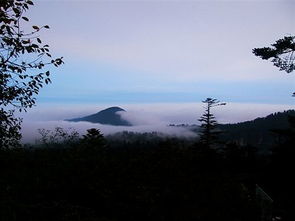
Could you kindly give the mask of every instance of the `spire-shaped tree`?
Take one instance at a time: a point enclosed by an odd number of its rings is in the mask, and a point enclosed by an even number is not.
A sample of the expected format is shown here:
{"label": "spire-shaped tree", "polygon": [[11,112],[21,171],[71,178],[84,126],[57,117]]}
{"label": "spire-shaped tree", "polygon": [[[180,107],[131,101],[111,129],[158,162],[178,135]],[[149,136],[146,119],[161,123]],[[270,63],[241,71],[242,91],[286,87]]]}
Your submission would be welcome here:
{"label": "spire-shaped tree", "polygon": [[211,108],[222,105],[226,105],[226,103],[223,103],[216,99],[212,98],[208,98],[202,102],[207,105],[203,108],[205,108],[205,113],[200,117],[199,121],[202,123],[200,127],[201,127],[200,142],[204,144],[205,146],[209,147],[216,142],[217,138],[217,136],[220,132],[216,130],[217,125],[217,121],[216,121],[214,116],[211,111]]}

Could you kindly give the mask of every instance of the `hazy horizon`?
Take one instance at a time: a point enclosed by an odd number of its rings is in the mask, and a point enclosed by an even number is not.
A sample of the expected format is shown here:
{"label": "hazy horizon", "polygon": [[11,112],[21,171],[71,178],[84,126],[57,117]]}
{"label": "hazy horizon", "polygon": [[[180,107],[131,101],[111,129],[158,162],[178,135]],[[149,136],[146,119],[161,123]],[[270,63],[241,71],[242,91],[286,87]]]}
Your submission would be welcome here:
{"label": "hazy horizon", "polygon": [[[87,129],[92,128],[97,128],[101,130],[104,135],[123,131],[144,132],[158,132],[169,135],[176,136],[195,136],[197,135],[183,128],[172,128],[167,126],[170,124],[199,124],[198,119],[203,113],[203,103],[156,103],[134,104],[109,104],[93,105],[95,104],[81,105],[41,104],[18,116],[23,117],[22,131],[24,143],[29,142],[34,142],[39,136],[37,130],[43,128],[52,130],[56,127],[61,127],[66,130],[73,128],[81,134],[85,134]],[[251,120],[260,117],[264,117],[272,113],[285,111],[286,110],[295,109],[295,105],[254,104],[246,103],[227,103],[227,105],[217,107],[212,110],[216,118],[219,123],[234,123]],[[96,113],[111,106],[118,106],[127,111],[120,113],[122,118],[132,123],[133,126],[117,126],[97,124],[86,122],[68,122],[63,120],[79,117],[81,117]]]}

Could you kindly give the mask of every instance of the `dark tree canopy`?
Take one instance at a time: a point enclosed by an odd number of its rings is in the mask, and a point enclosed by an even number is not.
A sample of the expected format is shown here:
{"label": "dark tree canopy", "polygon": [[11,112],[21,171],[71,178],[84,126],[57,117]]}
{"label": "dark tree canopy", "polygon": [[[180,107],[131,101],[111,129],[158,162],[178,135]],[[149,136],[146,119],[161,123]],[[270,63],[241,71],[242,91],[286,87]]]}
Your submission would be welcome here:
{"label": "dark tree canopy", "polygon": [[99,131],[101,130],[94,128],[92,128],[87,130],[87,134],[83,136],[82,143],[83,141],[84,145],[89,147],[90,148],[100,148],[104,146],[105,144],[105,140],[103,134]]}
{"label": "dark tree canopy", "polygon": [[292,72],[295,68],[294,59],[295,61],[295,41],[294,43],[295,36],[286,36],[282,39],[278,39],[275,43],[271,45],[272,47],[255,48],[253,49],[253,53],[257,56],[261,57],[261,58],[266,60],[271,59],[271,62],[282,71],[286,71],[288,73]]}
{"label": "dark tree canopy", "polygon": [[13,112],[12,110],[8,111],[6,111],[1,108],[0,111],[0,150],[2,146],[3,147],[9,147],[13,146],[14,147],[19,145],[19,140],[21,139],[21,135],[19,132],[19,131],[21,128],[20,123],[21,125],[21,120],[14,117]]}
{"label": "dark tree canopy", "polygon": [[0,126],[1,146],[7,145],[6,140],[18,138],[20,136],[15,136],[18,132],[20,128],[20,119],[14,118],[14,110],[22,111],[32,107],[35,103],[35,99],[34,95],[38,94],[40,89],[43,85],[51,82],[49,77],[50,75],[50,70],[44,70],[45,66],[51,64],[57,67],[63,63],[62,58],[52,59],[48,45],[43,43],[39,36],[41,29],[49,29],[49,25],[41,26],[33,25],[31,29],[26,31],[22,29],[22,24],[30,20],[24,14],[34,3],[29,0],[1,0],[0,3],[0,114],[1,122]]}

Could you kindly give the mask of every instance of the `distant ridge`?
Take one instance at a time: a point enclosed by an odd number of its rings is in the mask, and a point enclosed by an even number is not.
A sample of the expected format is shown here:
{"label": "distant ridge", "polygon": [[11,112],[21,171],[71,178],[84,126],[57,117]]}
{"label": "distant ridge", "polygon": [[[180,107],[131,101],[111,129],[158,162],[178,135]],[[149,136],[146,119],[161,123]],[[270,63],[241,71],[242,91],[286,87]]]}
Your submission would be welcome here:
{"label": "distant ridge", "polygon": [[109,108],[108,108],[98,112],[98,113],[90,115],[84,117],[71,119],[67,119],[66,121],[77,122],[84,121],[93,123],[97,123],[109,125],[118,126],[131,126],[133,125],[129,122],[121,118],[120,114],[117,113],[120,112],[126,112],[125,110],[119,107],[111,107]]}
{"label": "distant ridge", "polygon": [[[290,129],[291,127],[289,122],[289,118],[293,118],[295,122],[295,110],[287,110],[289,111],[279,112],[275,113],[249,121],[242,122],[230,124],[219,124],[218,127],[222,132],[220,135],[220,139],[225,142],[236,142],[242,144],[249,144],[258,147],[259,152],[269,151],[272,146],[277,142],[278,136],[274,131]],[[199,132],[199,126],[195,125],[180,124],[178,125],[171,124],[168,126],[177,127],[181,127],[186,128],[197,133]]]}
{"label": "distant ridge", "polygon": [[224,132],[222,135],[225,140],[229,140],[239,142],[246,143],[257,146],[264,147],[270,146],[274,144],[277,138],[276,134],[272,131],[286,129],[290,128],[288,120],[289,116],[295,117],[295,110],[289,110],[287,111],[274,113],[262,118],[257,118],[251,121],[247,121],[233,124],[227,124],[219,125],[219,128]]}

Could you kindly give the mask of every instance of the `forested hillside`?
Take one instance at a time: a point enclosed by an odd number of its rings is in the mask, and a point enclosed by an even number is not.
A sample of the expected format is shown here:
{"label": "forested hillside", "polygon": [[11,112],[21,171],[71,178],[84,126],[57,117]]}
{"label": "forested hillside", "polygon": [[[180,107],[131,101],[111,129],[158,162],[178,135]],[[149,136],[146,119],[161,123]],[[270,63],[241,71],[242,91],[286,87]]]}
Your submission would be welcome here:
{"label": "forested hillside", "polygon": [[223,132],[221,136],[222,140],[228,141],[232,141],[237,142],[243,144],[249,144],[257,146],[261,151],[268,150],[271,146],[279,141],[279,134],[275,131],[290,128],[289,121],[288,123],[289,116],[295,116],[295,110],[287,110],[289,111],[280,112],[269,115],[263,118],[258,118],[254,120],[233,124],[227,124],[219,125],[219,127]]}

